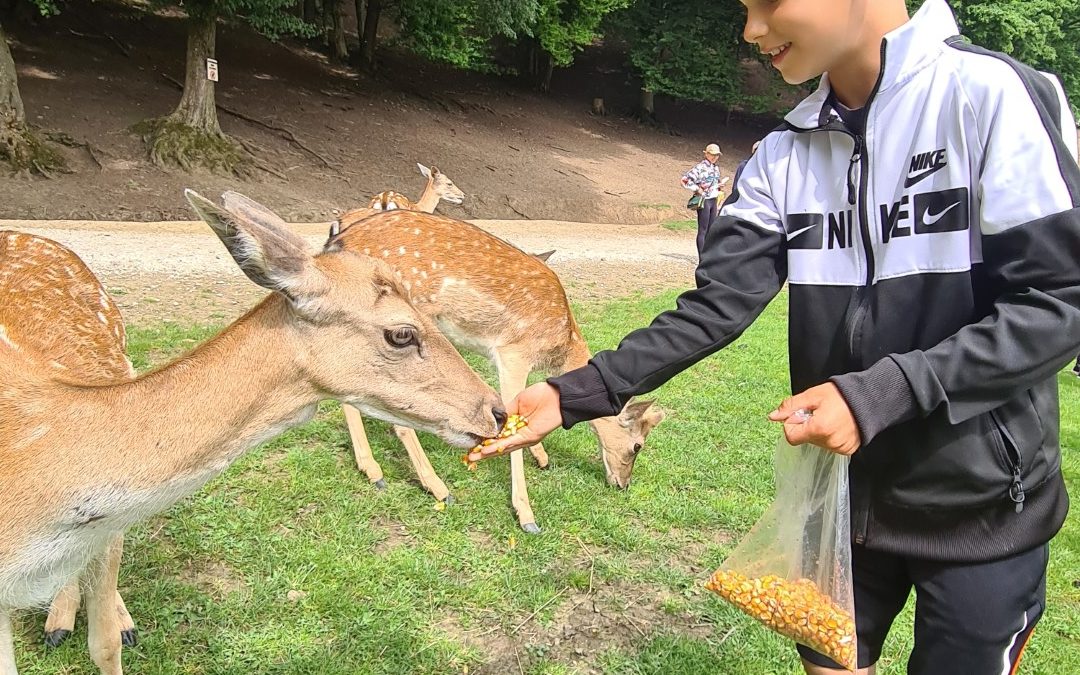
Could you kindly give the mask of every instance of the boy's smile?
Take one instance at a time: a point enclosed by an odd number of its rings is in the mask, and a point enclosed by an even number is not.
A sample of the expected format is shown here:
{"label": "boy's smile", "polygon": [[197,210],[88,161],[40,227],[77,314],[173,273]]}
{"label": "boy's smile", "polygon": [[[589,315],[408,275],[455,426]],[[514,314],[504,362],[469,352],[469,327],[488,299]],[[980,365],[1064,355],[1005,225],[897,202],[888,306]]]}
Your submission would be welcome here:
{"label": "boy's smile", "polygon": [[740,0],[748,11],[743,36],[747,42],[757,45],[761,53],[769,56],[772,64],[789,84],[801,84],[828,71],[831,82],[842,102],[852,107],[861,107],[870,93],[880,68],[880,47],[882,35],[908,20],[904,0]]}

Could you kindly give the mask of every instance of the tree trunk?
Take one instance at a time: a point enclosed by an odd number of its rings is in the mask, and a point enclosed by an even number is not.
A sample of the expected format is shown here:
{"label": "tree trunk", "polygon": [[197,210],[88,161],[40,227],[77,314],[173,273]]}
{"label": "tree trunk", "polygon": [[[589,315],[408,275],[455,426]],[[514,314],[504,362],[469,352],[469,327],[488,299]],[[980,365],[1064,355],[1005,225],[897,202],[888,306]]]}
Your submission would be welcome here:
{"label": "tree trunk", "polygon": [[0,115],[5,127],[11,124],[25,125],[25,111],[18,88],[16,71],[12,55],[8,46],[2,25],[0,25]]}
{"label": "tree trunk", "polygon": [[366,4],[365,0],[355,0],[356,35],[359,43],[363,44],[364,32],[364,18],[366,11]]}
{"label": "tree trunk", "polygon": [[215,83],[207,79],[206,60],[215,56],[216,29],[216,13],[212,13],[208,16],[193,16],[188,18],[188,36],[185,83],[182,98],[177,108],[170,116],[171,120],[193,128],[202,133],[221,136],[221,131],[216,113],[215,98]]}
{"label": "tree trunk", "polygon": [[317,20],[317,7],[316,0],[302,0],[303,4],[303,17],[304,21],[311,24],[315,24]]}
{"label": "tree trunk", "polygon": [[368,0],[365,16],[363,37],[361,41],[360,56],[361,68],[369,72],[375,70],[375,59],[378,24],[382,7],[382,0]]}
{"label": "tree trunk", "polygon": [[546,52],[543,52],[543,69],[538,84],[540,91],[546,94],[550,92],[550,88],[554,65],[554,60],[552,56]]}
{"label": "tree trunk", "polygon": [[339,62],[348,62],[348,51],[345,36],[345,28],[344,15],[345,7],[344,0],[326,0],[324,8],[328,16],[328,41],[331,58]]}
{"label": "tree trunk", "polygon": [[655,119],[654,96],[654,92],[646,88],[642,88],[640,94],[640,112],[641,116],[647,119]]}

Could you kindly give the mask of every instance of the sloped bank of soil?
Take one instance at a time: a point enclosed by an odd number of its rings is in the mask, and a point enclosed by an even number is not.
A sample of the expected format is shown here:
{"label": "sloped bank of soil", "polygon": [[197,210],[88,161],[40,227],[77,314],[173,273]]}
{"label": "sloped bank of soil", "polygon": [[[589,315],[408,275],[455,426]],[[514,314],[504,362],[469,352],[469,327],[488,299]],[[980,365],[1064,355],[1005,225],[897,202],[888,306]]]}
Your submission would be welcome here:
{"label": "sloped bank of soil", "polygon": [[330,219],[333,210],[353,207],[381,189],[396,189],[417,199],[423,184],[414,163],[440,166],[467,195],[462,206],[443,206],[439,211],[458,218],[519,218],[638,224],[690,217],[677,178],[697,159],[704,144],[716,141],[724,147],[723,167],[728,175],[768,125],[723,127],[723,115],[708,108],[657,102],[674,135],[642,125],[625,116],[594,117],[589,112],[590,97],[627,78],[607,65],[583,58],[579,69],[555,73],[552,95],[540,95],[513,81],[460,72],[384,51],[379,75],[362,77],[298,43],[273,44],[242,26],[220,25],[218,103],[252,121],[218,110],[223,130],[246,143],[275,175],[261,171],[249,180],[165,171],[150,164],[144,144],[128,129],[138,121],[170,113],[180,98],[172,80],[182,80],[185,36],[182,16],[174,11],[150,14],[122,4],[100,2],[67,4],[60,15],[31,27],[7,24],[29,121],[41,128],[63,132],[86,147],[59,147],[77,172],[50,180],[0,178],[0,218],[154,220],[186,219],[191,216],[181,193],[188,186],[212,195],[230,188],[248,194],[298,222]]}

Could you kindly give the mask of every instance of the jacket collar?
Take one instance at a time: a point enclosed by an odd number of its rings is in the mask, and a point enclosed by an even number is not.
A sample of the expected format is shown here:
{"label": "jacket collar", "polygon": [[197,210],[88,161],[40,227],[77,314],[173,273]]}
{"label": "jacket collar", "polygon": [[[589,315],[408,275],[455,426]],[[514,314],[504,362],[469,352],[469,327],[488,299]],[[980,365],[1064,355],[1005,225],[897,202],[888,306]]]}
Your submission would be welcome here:
{"label": "jacket collar", "polygon": [[[902,84],[935,59],[942,53],[947,39],[958,34],[959,30],[951,10],[944,0],[927,0],[909,21],[885,35],[882,42],[883,54],[883,70],[877,91],[881,92]],[[816,128],[825,125],[835,114],[828,102],[831,90],[827,72],[822,77],[818,88],[785,116],[785,121],[798,128]]]}

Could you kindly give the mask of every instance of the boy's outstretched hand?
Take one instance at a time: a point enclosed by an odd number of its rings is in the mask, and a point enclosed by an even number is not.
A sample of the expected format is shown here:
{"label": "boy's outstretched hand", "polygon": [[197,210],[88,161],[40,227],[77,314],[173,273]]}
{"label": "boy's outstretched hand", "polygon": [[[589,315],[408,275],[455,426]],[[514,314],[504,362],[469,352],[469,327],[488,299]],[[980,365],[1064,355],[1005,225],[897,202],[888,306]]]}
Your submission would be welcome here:
{"label": "boy's outstretched hand", "polygon": [[545,382],[540,382],[525,389],[507,405],[507,413],[520,415],[528,420],[528,424],[514,435],[499,440],[470,453],[466,457],[467,461],[473,462],[520,448],[531,446],[539,442],[549,433],[562,425],[562,419],[560,407],[560,395],[558,389]]}
{"label": "boy's outstretched hand", "polygon": [[[792,445],[809,443],[838,454],[851,455],[860,447],[861,439],[856,420],[838,388],[831,382],[816,386],[783,401],[779,407],[767,415],[770,420],[783,423],[786,440]],[[812,414],[796,414],[799,410]]]}

